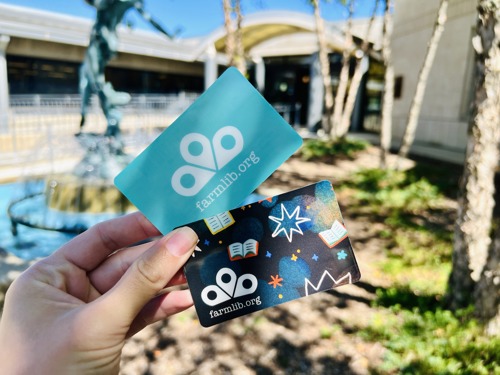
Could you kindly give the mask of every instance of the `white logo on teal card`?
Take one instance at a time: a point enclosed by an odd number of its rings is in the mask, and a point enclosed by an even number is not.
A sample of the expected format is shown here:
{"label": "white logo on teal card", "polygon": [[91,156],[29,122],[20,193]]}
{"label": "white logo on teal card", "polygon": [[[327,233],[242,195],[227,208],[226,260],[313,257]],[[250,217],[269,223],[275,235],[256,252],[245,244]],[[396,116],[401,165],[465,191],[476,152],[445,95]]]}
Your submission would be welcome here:
{"label": "white logo on teal card", "polygon": [[230,68],[187,110],[115,178],[116,187],[164,234],[176,227],[225,212],[236,207],[249,195],[301,145],[302,139],[293,129],[236,69]]}
{"label": "white logo on teal card", "polygon": [[199,133],[190,133],[183,137],[180,143],[180,153],[184,160],[191,165],[185,165],[177,169],[172,176],[172,187],[177,193],[183,196],[192,196],[197,194],[216,174],[216,172],[222,168],[242,151],[244,143],[242,134],[235,126],[225,126],[216,132],[211,141],[206,137]]}

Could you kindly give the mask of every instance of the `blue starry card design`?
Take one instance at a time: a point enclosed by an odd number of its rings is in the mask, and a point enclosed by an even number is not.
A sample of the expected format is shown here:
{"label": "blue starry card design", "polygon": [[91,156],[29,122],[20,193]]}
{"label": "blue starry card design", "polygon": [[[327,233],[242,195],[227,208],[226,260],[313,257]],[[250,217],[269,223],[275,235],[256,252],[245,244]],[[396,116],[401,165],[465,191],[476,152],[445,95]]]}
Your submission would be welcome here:
{"label": "blue starry card design", "polygon": [[301,146],[303,140],[294,130],[235,68],[230,68],[171,125],[115,178],[115,186],[164,234],[181,225],[215,215],[222,211],[238,207],[255,189]]}
{"label": "blue starry card design", "polygon": [[200,323],[207,327],[260,310],[359,280],[360,273],[331,182],[322,181],[305,187],[231,210],[188,224],[198,235],[200,240],[192,256],[185,266],[185,273]]}

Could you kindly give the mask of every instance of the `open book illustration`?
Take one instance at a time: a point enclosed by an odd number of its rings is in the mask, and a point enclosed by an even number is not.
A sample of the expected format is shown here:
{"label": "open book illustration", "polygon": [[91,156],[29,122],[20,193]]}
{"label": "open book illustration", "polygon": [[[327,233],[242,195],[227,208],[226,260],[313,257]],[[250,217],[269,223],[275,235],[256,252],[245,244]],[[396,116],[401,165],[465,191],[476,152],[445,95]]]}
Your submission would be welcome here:
{"label": "open book illustration", "polygon": [[345,227],[337,220],[335,220],[330,229],[328,229],[319,233],[319,236],[328,247],[332,248],[340,242],[347,237],[347,231]]}
{"label": "open book illustration", "polygon": [[233,217],[229,211],[227,211],[205,219],[204,220],[208,228],[212,234],[216,234],[216,233],[220,232],[231,225],[235,223],[235,221]]}
{"label": "open book illustration", "polygon": [[229,256],[231,261],[257,256],[258,254],[258,242],[254,239],[249,239],[242,243],[236,242],[228,246],[228,250]]}

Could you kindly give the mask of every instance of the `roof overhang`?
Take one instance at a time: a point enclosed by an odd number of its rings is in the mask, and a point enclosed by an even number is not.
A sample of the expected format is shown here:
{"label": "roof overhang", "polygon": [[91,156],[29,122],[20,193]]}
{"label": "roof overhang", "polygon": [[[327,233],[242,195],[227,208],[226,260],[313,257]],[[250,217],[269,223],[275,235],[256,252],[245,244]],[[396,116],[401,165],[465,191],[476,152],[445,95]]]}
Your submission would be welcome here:
{"label": "roof overhang", "polygon": [[[20,38],[80,46],[84,47],[88,46],[90,33],[93,24],[93,20],[50,12],[42,11],[31,8],[0,4],[0,35],[6,35]],[[148,31],[131,29],[119,25],[118,30],[119,41],[118,52],[183,61],[193,61],[192,49],[200,43],[196,40],[171,40],[161,35]]]}
{"label": "roof overhang", "polygon": [[[276,56],[277,50],[290,55],[309,54],[318,50],[315,34],[315,21],[312,15],[287,11],[264,11],[245,16],[242,25],[243,44],[247,55],[254,57]],[[34,40],[41,40],[84,47],[88,45],[90,32],[93,24],[92,20],[24,7],[0,4],[0,35],[5,35]],[[205,37],[171,40],[155,32],[128,28],[121,25],[118,29],[119,41],[118,52],[188,62],[206,60],[215,56],[218,63],[223,64],[228,61],[225,55],[226,33],[224,27],[220,27]],[[325,34],[330,50],[342,50],[345,42],[342,29],[346,22],[325,22]],[[354,20],[353,34],[358,37],[362,34],[363,24],[366,30],[367,20]],[[376,39],[377,32],[372,32]]]}

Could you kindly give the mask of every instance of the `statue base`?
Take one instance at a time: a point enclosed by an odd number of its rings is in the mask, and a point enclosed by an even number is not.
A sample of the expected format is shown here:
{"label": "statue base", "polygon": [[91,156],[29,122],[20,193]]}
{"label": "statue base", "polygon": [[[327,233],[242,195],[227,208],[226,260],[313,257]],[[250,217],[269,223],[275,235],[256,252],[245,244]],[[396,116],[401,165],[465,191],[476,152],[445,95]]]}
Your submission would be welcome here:
{"label": "statue base", "polygon": [[100,180],[85,181],[78,177],[70,175],[58,175],[47,178],[45,183],[46,187],[46,203],[49,208],[59,211],[74,213],[89,213],[93,214],[106,213],[124,213],[133,210],[134,206],[117,190],[115,186],[108,181]]}
{"label": "statue base", "polygon": [[124,213],[133,209],[133,205],[117,190],[113,183],[114,177],[129,164],[132,158],[123,152],[123,145],[119,137],[110,137],[105,135],[92,133],[80,133],[76,135],[80,144],[85,150],[85,155],[76,166],[71,174],[50,176],[46,180],[46,202],[48,207],[55,210],[76,213]]}

